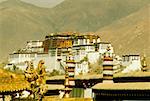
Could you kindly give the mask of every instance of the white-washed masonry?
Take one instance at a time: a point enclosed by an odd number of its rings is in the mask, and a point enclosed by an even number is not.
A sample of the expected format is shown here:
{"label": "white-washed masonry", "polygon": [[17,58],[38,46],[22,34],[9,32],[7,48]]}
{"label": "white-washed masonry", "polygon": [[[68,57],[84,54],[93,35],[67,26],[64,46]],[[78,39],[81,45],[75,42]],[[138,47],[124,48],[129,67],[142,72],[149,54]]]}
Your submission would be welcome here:
{"label": "white-washed masonry", "polygon": [[122,65],[126,67],[122,72],[122,73],[126,73],[136,71],[141,71],[141,67],[142,68],[140,55],[136,54],[134,55],[123,55],[122,57],[123,61],[122,59]]}
{"label": "white-washed masonry", "polygon": [[[13,53],[8,56],[10,56],[9,58],[10,68],[14,63],[20,69],[25,70],[26,66],[25,61],[33,61],[35,69],[37,66],[37,62],[38,64],[39,60],[44,60],[45,62],[46,70],[48,71],[52,71],[53,69],[60,70],[62,73],[64,69],[64,66],[66,66],[65,60],[67,54],[64,52],[68,49],[66,48],[49,48],[47,53],[44,52],[43,41],[42,41],[36,40],[38,41],[28,41],[26,47],[26,48],[20,50]],[[93,38],[92,40],[87,38],[81,38],[74,40],[73,41],[72,50],[74,55],[75,63],[76,61],[75,68],[75,75],[84,74],[88,73],[89,72],[89,68],[88,63],[89,62],[93,64],[98,60],[99,60],[104,52],[106,52],[107,46],[110,46],[111,50],[111,53],[113,53],[113,48],[109,42],[101,42],[100,38],[99,37],[95,39]],[[96,50],[95,44],[99,48]],[[65,37],[66,40],[69,37]],[[9,69],[9,65],[5,67],[8,67]],[[60,36],[57,38],[61,38]]]}

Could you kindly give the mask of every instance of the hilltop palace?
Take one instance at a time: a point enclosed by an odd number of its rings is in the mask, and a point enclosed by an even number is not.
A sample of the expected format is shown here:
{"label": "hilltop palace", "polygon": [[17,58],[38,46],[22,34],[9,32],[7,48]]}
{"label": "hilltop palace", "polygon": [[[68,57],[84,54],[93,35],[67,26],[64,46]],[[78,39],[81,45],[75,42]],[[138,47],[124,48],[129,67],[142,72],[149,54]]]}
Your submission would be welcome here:
{"label": "hilltop palace", "polygon": [[[64,72],[64,67],[66,64],[66,58],[67,52],[68,50],[72,50],[74,57],[75,63],[75,75],[79,75],[80,73],[85,74],[89,72],[89,64],[94,64],[101,59],[102,56],[104,52],[106,52],[107,47],[109,46],[111,50],[111,53],[114,53],[113,48],[110,42],[102,42],[99,36],[92,33],[89,34],[85,33],[86,34],[78,33],[71,33],[67,32],[65,33],[60,33],[47,35],[43,41],[35,40],[37,41],[28,41],[25,47],[25,48],[16,51],[9,55],[9,63],[5,68],[13,69],[14,65],[20,69],[23,70],[27,69],[26,68],[26,61],[31,61],[33,62],[35,67],[37,67],[36,65],[38,64],[39,60],[44,60],[45,62],[46,70],[50,72],[52,72],[55,68],[55,70],[59,70],[60,72]],[[115,56],[116,58],[116,68],[115,66],[113,67],[117,69],[117,65],[119,64],[120,65],[127,66],[126,70],[122,71],[124,72],[128,72],[134,70],[140,70],[141,68],[140,57],[141,56],[137,55],[132,54],[134,55],[125,55],[121,58]],[[136,68],[129,68],[133,66],[132,65],[135,65],[138,64],[137,66],[134,66]]]}

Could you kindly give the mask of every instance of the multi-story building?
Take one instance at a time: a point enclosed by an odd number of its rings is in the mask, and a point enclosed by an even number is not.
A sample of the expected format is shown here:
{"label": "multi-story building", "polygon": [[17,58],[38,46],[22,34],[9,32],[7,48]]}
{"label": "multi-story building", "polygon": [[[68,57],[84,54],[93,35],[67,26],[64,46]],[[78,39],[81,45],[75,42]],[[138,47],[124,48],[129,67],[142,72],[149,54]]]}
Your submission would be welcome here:
{"label": "multi-story building", "polygon": [[26,61],[33,61],[35,65],[36,63],[37,65],[38,60],[43,59],[47,68],[47,70],[52,71],[52,69],[60,70],[64,68],[66,60],[66,56],[68,55],[68,51],[72,50],[76,64],[76,74],[85,74],[89,71],[88,69],[88,65],[89,63],[93,63],[93,64],[99,59],[100,55],[104,53],[106,51],[107,47],[108,46],[112,47],[110,43],[102,42],[101,41],[99,36],[97,35],[91,34],[87,34],[69,33],[68,32],[66,33],[51,34],[46,36],[44,41],[38,41],[40,40],[32,41],[28,41],[26,47],[23,51],[16,52],[12,54],[10,54],[10,58],[9,59],[10,63],[19,64],[17,63],[22,63]]}
{"label": "multi-story building", "polygon": [[[80,35],[77,33],[62,33],[58,34],[52,34],[45,37],[45,40],[43,45],[44,47],[44,51],[45,53],[49,53],[51,57],[53,57],[54,58],[50,61],[53,61],[53,67],[58,68],[59,65],[57,64],[65,64],[65,63],[67,52],[70,48],[71,49],[74,55],[75,60],[76,64],[76,74],[81,74],[81,71],[84,74],[88,72],[88,62],[92,63],[96,62],[99,58],[100,54],[103,54],[106,50],[108,45],[111,46],[111,44],[110,43],[102,42],[101,41],[99,36],[98,35],[90,34],[80,34]],[[85,62],[85,58],[87,58],[86,60]]]}

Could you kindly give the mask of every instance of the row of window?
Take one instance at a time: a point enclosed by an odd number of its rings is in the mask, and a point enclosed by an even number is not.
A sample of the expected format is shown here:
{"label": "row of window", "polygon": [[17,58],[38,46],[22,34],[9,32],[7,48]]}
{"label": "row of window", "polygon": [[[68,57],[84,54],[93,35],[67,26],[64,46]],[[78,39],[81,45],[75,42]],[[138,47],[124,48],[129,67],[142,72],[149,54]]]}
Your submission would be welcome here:
{"label": "row of window", "polygon": [[133,56],[131,57],[123,57],[123,61],[127,61],[134,60],[139,60],[141,58],[137,56]]}
{"label": "row of window", "polygon": [[23,58],[32,57],[36,57],[36,54],[13,54],[9,56],[11,57],[9,58],[17,58],[22,57]]}
{"label": "row of window", "polygon": [[[93,40],[87,39],[77,39],[79,40],[74,40],[73,43],[75,45],[82,45],[92,43],[96,43],[96,39],[91,39]],[[99,42],[98,39],[97,42]]]}

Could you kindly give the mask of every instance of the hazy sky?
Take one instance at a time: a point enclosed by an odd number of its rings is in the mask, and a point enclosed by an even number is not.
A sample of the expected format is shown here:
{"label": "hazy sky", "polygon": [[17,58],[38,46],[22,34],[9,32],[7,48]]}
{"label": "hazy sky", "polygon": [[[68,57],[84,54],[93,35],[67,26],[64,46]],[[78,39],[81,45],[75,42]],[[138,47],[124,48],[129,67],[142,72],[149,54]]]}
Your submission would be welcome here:
{"label": "hazy sky", "polygon": [[[39,6],[42,7],[46,7],[50,8],[62,2],[63,1],[65,0],[20,0],[23,1]],[[6,0],[0,0],[0,2],[4,1],[8,1]]]}

